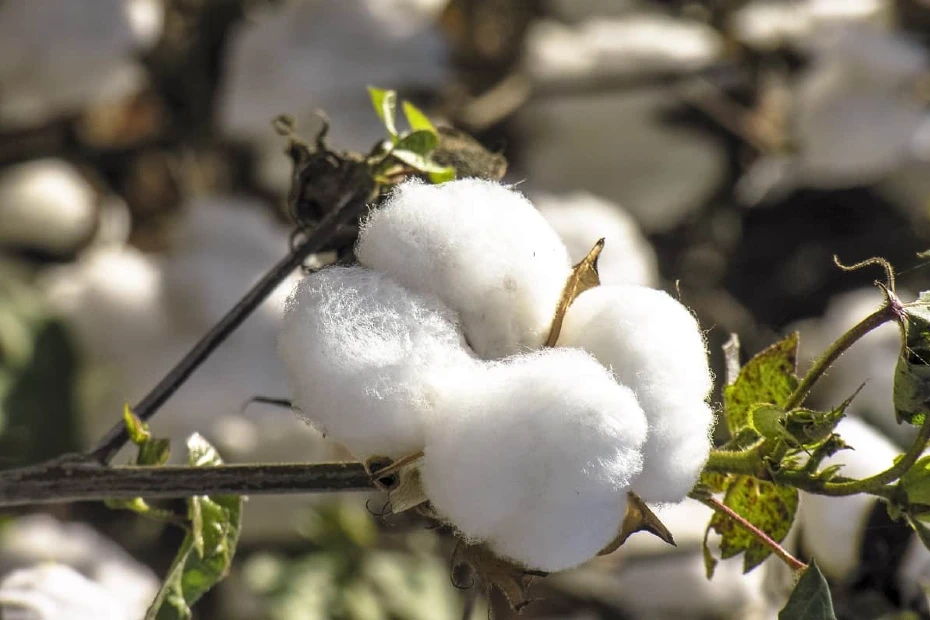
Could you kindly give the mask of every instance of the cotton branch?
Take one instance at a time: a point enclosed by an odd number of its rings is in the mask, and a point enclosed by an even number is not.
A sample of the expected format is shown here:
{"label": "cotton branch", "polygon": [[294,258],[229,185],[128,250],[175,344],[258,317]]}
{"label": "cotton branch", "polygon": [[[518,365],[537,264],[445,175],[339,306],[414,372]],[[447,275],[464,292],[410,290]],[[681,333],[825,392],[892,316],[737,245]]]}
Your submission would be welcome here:
{"label": "cotton branch", "polygon": [[312,493],[374,490],[373,484],[363,465],[355,462],[308,464],[271,464],[225,465],[210,467],[181,467],[177,466],[145,467],[108,466],[97,463],[63,459],[57,461],[3,472],[0,478],[0,508],[13,506],[142,497],[146,499],[180,498],[201,495],[250,495]]}

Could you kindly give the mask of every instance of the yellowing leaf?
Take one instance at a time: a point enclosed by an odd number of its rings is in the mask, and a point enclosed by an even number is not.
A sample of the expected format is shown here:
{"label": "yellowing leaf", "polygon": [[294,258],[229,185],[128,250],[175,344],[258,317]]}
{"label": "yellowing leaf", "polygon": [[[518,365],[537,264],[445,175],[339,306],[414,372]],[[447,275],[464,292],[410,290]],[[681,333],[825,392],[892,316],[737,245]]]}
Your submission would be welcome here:
{"label": "yellowing leaf", "polygon": [[575,299],[583,292],[599,285],[600,281],[597,269],[597,261],[606,241],[602,237],[581,261],[573,267],[573,271],[566,284],[556,310],[549,335],[545,345],[552,348],[558,340],[566,312]]}
{"label": "yellowing leaf", "polygon": [[[735,512],[744,518],[777,542],[781,542],[785,538],[793,523],[798,503],[798,491],[794,488],[777,485],[748,476],[737,476],[729,487],[724,498],[724,503]],[[764,545],[740,524],[724,514],[715,512],[712,517],[709,526],[722,536],[720,547],[721,558],[725,559],[744,553],[744,572],[749,572],[767,558],[772,550]]]}
{"label": "yellowing leaf", "polygon": [[778,407],[783,407],[798,384],[796,373],[799,335],[795,332],[784,339],[764,350],[752,358],[740,371],[735,382],[725,387],[724,394],[724,413],[731,435],[736,435],[739,430],[750,425],[752,411],[758,404],[769,403]]}

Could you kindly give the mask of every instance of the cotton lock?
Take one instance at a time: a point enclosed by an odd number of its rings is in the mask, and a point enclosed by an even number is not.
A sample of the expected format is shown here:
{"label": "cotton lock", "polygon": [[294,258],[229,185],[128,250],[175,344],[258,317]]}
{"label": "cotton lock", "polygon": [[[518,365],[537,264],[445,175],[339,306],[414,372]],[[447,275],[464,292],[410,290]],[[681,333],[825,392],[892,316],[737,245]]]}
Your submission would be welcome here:
{"label": "cotton lock", "polygon": [[662,291],[638,286],[605,285],[583,292],[567,310],[557,346],[582,348],[590,353],[613,373],[617,381],[633,390],[648,419],[649,435],[645,445],[643,472],[633,484],[633,490],[648,502],[676,502],[684,498],[694,485],[709,454],[714,415],[706,400],[713,385],[704,339],[696,320],[687,308]]}
{"label": "cotton lock", "polygon": [[433,393],[434,408],[426,426],[425,458],[420,470],[424,488],[437,511],[457,528],[466,541],[486,541],[494,551],[529,568],[552,571],[573,567],[598,554],[618,533],[626,510],[626,491],[642,467],[641,449],[646,437],[646,419],[631,389],[618,384],[602,364],[580,350],[553,348],[499,362],[477,364],[467,372],[444,378]]}
{"label": "cotton lock", "polygon": [[385,275],[359,267],[327,269],[302,279],[288,301],[277,350],[288,369],[296,404],[307,420],[362,460],[372,456],[397,458],[423,450],[423,419],[431,405],[424,392],[430,374],[449,366],[467,365],[470,359],[455,315],[434,297],[415,294]]}
{"label": "cotton lock", "polygon": [[435,186],[409,181],[398,187],[382,207],[372,212],[362,226],[356,252],[361,265],[390,275],[403,285],[421,293],[434,294],[460,315],[468,342],[481,358],[494,359],[539,348],[547,338],[556,308],[571,269],[571,263],[567,250],[557,234],[528,200],[518,193],[498,183],[476,179],[466,179]]}

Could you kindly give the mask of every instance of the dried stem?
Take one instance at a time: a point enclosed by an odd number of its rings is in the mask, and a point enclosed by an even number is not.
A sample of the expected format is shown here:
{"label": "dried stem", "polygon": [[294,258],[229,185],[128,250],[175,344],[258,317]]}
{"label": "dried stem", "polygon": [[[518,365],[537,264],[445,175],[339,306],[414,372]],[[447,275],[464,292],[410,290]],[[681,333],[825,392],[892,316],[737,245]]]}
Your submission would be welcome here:
{"label": "dried stem", "polygon": [[802,573],[808,566],[793,556],[777,542],[750,522],[714,497],[693,493],[689,496],[715,511],[725,515],[740,525],[787,564],[795,573]]}
{"label": "dried stem", "polygon": [[168,466],[156,467],[110,466],[71,459],[58,460],[34,466],[0,472],[0,507],[109,499],[127,499],[142,497],[147,499],[180,498],[201,495],[241,495],[311,493],[373,490],[374,486],[363,465],[355,462],[306,464],[270,464],[224,465],[212,467],[188,467]]}

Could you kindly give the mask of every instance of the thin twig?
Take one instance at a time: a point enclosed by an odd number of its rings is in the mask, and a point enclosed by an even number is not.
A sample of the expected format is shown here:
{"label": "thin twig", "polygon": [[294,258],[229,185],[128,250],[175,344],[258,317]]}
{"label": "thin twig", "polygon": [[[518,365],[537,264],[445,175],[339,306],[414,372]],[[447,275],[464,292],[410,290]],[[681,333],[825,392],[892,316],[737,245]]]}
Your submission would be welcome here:
{"label": "thin twig", "polygon": [[0,472],[0,507],[109,499],[128,499],[139,497],[150,499],[188,497],[198,495],[238,495],[283,494],[373,490],[374,486],[363,465],[355,462],[306,464],[268,464],[224,465],[213,467],[188,467],[170,466],[156,467],[112,466],[76,461],[61,460],[44,464]]}
{"label": "thin twig", "polygon": [[717,499],[712,496],[705,496],[693,493],[689,496],[710,508],[727,516],[745,529],[767,547],[771,549],[773,553],[785,562],[797,574],[807,569],[807,565],[796,558],[777,542],[750,522]]}
{"label": "thin twig", "polygon": [[[269,271],[185,356],[140,402],[133,407],[133,412],[143,421],[150,419],[167,400],[177,391],[198,367],[218,348],[273,291],[282,281],[304,262],[309,255],[323,250],[344,224],[359,214],[365,206],[365,197],[351,201],[356,195],[349,192],[307,237],[305,241],[295,248]],[[108,463],[129,439],[121,417],[87,456],[100,463]]]}

